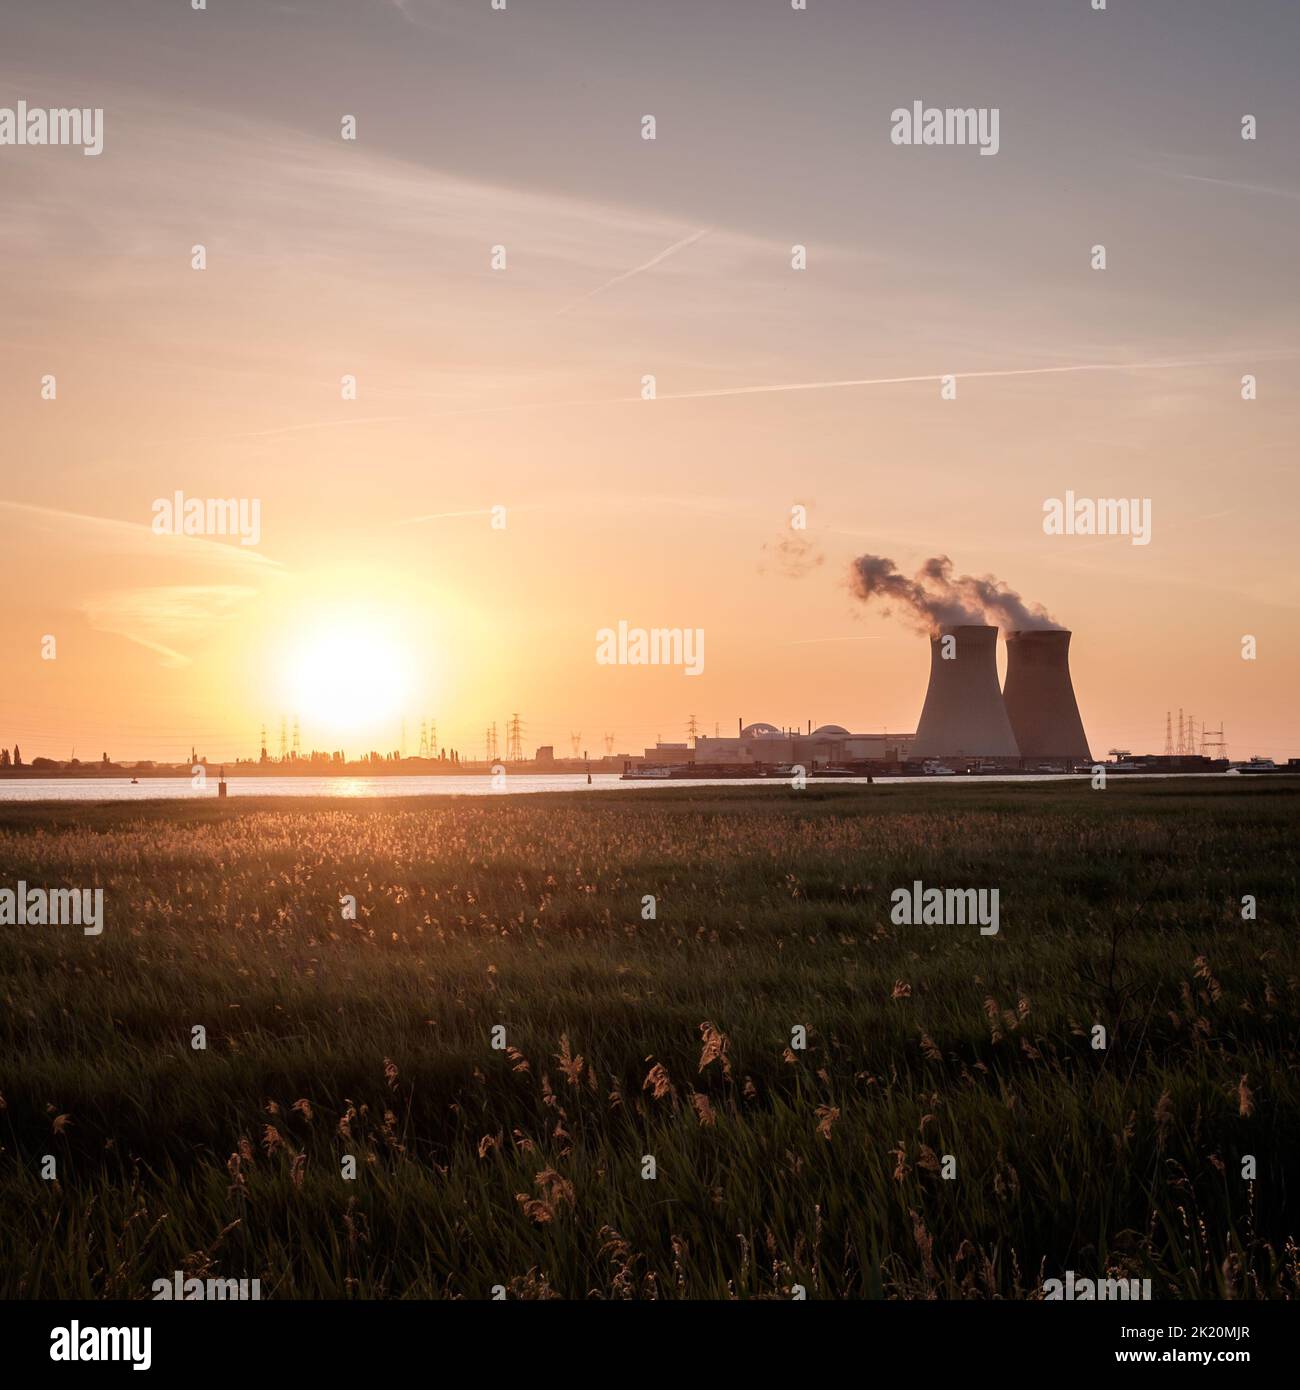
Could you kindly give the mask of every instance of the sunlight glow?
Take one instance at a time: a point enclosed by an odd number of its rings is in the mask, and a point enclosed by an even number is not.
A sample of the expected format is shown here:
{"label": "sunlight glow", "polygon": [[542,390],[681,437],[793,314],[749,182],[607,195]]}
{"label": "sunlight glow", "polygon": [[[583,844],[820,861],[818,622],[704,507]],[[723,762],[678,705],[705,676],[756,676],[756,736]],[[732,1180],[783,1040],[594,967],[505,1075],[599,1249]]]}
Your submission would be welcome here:
{"label": "sunlight glow", "polygon": [[410,692],[410,669],[405,646],[381,630],[359,622],[351,621],[322,627],[293,649],[288,662],[287,686],[294,710],[303,718],[305,743],[317,743],[326,736],[364,735],[377,737],[389,729]]}

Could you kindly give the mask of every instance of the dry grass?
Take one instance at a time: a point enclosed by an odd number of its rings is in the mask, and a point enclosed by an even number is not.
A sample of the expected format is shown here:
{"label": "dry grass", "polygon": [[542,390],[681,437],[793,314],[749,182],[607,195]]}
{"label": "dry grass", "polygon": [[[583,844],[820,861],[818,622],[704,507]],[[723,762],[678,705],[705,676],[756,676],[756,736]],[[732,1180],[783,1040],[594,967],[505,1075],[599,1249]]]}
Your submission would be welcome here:
{"label": "dry grass", "polygon": [[[496,1284],[518,1297],[788,1297],[798,1283],[813,1297],[1031,1297],[1052,1273],[1151,1277],[1159,1297],[1293,1297],[1300,1285],[1287,1193],[1300,1151],[1296,838],[1300,790],[1284,778],[1264,786],[1212,782],[1076,786],[669,790],[478,801],[0,808],[0,884],[105,886],[108,927],[97,939],[68,928],[0,928],[0,1288],[9,1296],[140,1297],[172,1270],[262,1279],[264,1297],[488,1297]],[[912,882],[999,888],[1003,929],[891,926],[888,892]],[[1240,919],[1242,894],[1258,897],[1259,921]],[[58,1182],[40,1179],[42,1155],[58,1159]],[[357,921],[342,918],[341,896],[356,896]],[[189,1046],[195,1024],[208,1030],[205,1052]],[[1242,1155],[1256,1156],[1258,1177],[1242,1180]]]}

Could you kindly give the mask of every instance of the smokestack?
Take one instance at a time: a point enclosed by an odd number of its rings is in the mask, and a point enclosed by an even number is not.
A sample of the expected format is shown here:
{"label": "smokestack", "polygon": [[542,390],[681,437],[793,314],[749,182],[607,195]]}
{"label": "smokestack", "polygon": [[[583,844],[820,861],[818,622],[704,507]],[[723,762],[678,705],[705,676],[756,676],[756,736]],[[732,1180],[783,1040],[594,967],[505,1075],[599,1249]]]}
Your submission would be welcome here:
{"label": "smokestack", "polygon": [[1007,670],[1003,702],[1023,758],[1092,761],[1072,685],[1068,659],[1071,632],[1063,629],[1016,630],[1007,634]]}
{"label": "smokestack", "polygon": [[997,626],[944,624],[931,640],[931,674],[925,702],[909,754],[914,758],[970,757],[1017,758],[1020,753],[1003,701],[996,669]]}

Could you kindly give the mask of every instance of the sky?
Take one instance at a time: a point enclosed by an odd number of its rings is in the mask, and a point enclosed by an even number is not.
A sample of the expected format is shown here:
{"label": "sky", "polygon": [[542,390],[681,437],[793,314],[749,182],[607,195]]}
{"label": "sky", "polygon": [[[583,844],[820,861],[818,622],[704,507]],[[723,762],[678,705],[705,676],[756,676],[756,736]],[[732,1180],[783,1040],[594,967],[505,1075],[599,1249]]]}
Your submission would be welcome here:
{"label": "sky", "polygon": [[[852,592],[849,565],[862,552],[889,557],[907,574],[940,553],[961,573],[996,575],[1072,630],[1073,679],[1092,750],[1163,751],[1167,709],[1223,729],[1232,756],[1298,756],[1297,434],[1300,5],[1173,0],[911,0],[909,4],[551,0],[313,0],[313,4],[48,1],[6,14],[0,106],[103,108],[104,150],[0,145],[0,583],[0,742],[61,759],[256,755],[260,728],[300,717],[303,748],[393,749],[436,719],[439,744],[482,757],[485,725],[521,716],[524,745],[626,750],[755,721],[913,730],[930,670],[925,637]],[[998,110],[999,150],[892,143],[892,112],[917,103]],[[704,630],[704,669],[599,664],[596,633],[619,624]],[[1150,500],[1151,539],[1044,534],[1044,503],[1066,495]],[[156,535],[154,501],[184,497],[257,499],[260,538]]]}

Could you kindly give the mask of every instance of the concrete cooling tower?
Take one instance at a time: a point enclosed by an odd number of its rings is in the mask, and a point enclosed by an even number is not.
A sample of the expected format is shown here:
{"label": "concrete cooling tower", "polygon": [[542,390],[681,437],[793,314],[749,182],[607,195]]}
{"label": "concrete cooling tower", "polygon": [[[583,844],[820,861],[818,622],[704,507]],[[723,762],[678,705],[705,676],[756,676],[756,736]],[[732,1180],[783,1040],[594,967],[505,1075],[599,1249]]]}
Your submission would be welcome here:
{"label": "concrete cooling tower", "polygon": [[[942,626],[938,636],[931,638],[931,668],[928,690],[909,756],[915,758],[976,757],[1017,759],[1020,752],[1008,717],[997,675],[996,652],[998,629],[992,625]],[[951,657],[944,659],[944,637],[956,638]]]}
{"label": "concrete cooling tower", "polygon": [[1068,659],[1071,632],[1062,628],[1012,631],[1007,635],[1007,669],[1004,693],[1005,708],[1022,756],[1027,759],[1092,761],[1072,685]]}

